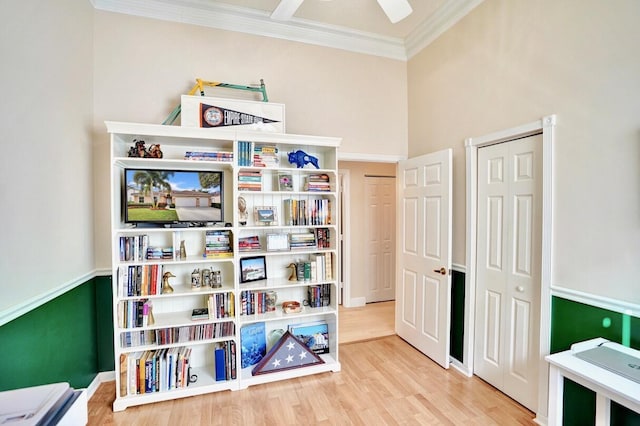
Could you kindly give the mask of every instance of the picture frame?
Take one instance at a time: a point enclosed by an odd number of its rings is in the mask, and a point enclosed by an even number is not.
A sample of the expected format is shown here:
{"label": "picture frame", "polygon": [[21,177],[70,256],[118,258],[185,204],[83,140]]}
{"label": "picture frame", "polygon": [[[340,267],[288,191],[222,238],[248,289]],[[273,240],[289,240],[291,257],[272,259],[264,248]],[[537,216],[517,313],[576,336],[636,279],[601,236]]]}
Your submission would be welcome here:
{"label": "picture frame", "polygon": [[251,256],[253,257],[240,258],[240,282],[245,283],[255,281],[263,280],[267,279],[267,273],[266,260],[265,256]]}
{"label": "picture frame", "polygon": [[291,173],[284,172],[280,172],[279,174],[278,172],[277,178],[278,190],[281,191],[285,192],[290,191],[288,192],[293,191],[293,177]]}
{"label": "picture frame", "polygon": [[289,251],[289,241],[288,234],[284,233],[277,234],[266,234],[266,241],[267,251]]}
{"label": "picture frame", "polygon": [[257,225],[271,226],[277,224],[277,210],[275,206],[256,206],[254,209],[254,218]]}

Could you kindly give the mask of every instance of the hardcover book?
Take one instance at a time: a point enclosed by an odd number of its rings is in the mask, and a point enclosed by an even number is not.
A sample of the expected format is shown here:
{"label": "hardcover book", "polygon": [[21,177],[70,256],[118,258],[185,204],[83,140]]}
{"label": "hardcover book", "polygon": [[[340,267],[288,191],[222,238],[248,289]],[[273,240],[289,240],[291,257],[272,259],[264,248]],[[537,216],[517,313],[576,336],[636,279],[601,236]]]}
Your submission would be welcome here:
{"label": "hardcover book", "polygon": [[241,368],[245,368],[256,364],[266,355],[266,345],[265,322],[260,322],[244,325],[241,329],[240,335],[241,339]]}
{"label": "hardcover book", "polygon": [[322,354],[329,353],[329,335],[327,322],[321,321],[315,322],[303,323],[289,326],[289,332],[302,342],[316,354]]}

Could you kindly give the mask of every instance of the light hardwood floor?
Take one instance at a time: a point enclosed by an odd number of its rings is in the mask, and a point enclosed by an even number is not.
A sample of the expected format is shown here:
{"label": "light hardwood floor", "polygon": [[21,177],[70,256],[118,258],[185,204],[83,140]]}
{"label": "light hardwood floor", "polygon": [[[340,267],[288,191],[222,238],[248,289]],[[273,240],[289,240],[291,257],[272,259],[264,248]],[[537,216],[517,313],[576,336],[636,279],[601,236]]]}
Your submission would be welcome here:
{"label": "light hardwood floor", "polygon": [[[393,334],[393,307],[381,304],[373,304],[366,307],[341,310],[340,341],[349,342],[341,344],[339,356],[343,371],[337,373],[327,373],[257,386],[234,392],[228,391],[129,408],[123,412],[113,413],[111,409],[115,391],[115,382],[108,382],[101,385],[89,402],[89,425],[96,425],[357,425],[534,425],[532,413],[476,377],[468,378],[453,369],[446,371]],[[352,328],[360,329],[361,333],[356,333]]]}

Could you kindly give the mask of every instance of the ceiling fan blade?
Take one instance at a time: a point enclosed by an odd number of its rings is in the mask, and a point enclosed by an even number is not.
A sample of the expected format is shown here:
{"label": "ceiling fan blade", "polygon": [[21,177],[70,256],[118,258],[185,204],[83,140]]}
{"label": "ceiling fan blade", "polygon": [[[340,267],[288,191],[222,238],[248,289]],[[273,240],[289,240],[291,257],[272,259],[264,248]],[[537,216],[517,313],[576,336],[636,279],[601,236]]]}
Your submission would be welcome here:
{"label": "ceiling fan blade", "polygon": [[412,9],[408,1],[409,0],[377,0],[380,6],[384,11],[387,16],[392,23],[396,23],[410,15],[412,13]]}
{"label": "ceiling fan blade", "polygon": [[292,18],[292,17],[300,6],[304,0],[281,0],[270,16],[274,20],[286,21]]}

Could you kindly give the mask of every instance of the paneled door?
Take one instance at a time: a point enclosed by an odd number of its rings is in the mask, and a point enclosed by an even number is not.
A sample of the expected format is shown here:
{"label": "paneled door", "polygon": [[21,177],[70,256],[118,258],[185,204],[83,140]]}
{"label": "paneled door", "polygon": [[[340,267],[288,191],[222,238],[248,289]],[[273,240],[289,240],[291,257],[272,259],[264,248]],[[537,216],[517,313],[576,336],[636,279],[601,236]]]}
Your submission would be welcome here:
{"label": "paneled door", "polygon": [[452,150],[449,149],[399,162],[397,177],[398,185],[397,220],[396,332],[399,336],[445,368],[449,367],[451,290],[451,241],[452,173]]}
{"label": "paneled door", "polygon": [[367,286],[366,303],[394,300],[395,296],[395,190],[396,181],[394,177],[365,176],[365,227],[366,243],[365,247],[366,255],[365,275]]}
{"label": "paneled door", "polygon": [[538,394],[538,360],[540,305],[541,264],[542,178],[542,151],[541,134],[522,139],[489,146],[478,149],[478,174],[476,310],[475,330],[474,373],[531,410],[536,411]]}

